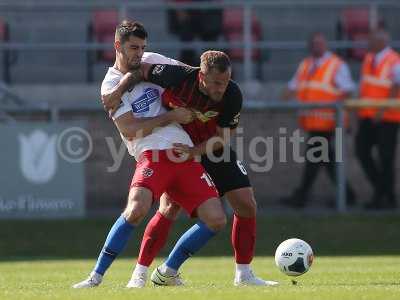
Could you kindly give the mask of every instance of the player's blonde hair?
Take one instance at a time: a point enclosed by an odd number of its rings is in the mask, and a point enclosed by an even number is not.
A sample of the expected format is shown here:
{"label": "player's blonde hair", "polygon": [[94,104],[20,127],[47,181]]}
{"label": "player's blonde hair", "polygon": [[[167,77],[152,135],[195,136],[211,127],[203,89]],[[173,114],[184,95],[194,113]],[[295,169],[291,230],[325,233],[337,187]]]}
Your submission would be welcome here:
{"label": "player's blonde hair", "polygon": [[203,73],[212,69],[216,69],[218,71],[222,73],[225,72],[231,68],[231,65],[229,57],[226,53],[222,52],[223,51],[208,50],[201,55],[200,60],[200,66],[201,70]]}

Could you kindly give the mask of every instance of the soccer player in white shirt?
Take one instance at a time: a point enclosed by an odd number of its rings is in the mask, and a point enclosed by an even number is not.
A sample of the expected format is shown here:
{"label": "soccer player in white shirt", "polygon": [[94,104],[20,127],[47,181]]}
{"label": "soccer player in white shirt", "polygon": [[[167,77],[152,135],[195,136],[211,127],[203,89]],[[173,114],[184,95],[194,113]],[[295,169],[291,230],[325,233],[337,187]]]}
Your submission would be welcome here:
{"label": "soccer player in white shirt", "polygon": [[[87,279],[72,286],[76,288],[89,288],[97,286],[101,283],[104,275],[118,254],[122,252],[133,230],[143,219],[149,211],[153,201],[159,198],[165,192],[190,215],[197,215],[200,220],[193,229],[189,235],[183,235],[178,241],[173,252],[162,267],[159,280],[165,285],[181,285],[182,282],[177,272],[179,267],[188,258],[196,252],[226,224],[226,218],[215,187],[200,163],[193,160],[186,160],[176,156],[172,150],[174,143],[180,143],[192,146],[192,142],[187,134],[178,123],[187,123],[192,121],[193,115],[191,111],[184,108],[177,108],[168,112],[162,107],[160,96],[162,88],[150,83],[142,83],[121,96],[122,103],[112,118],[130,152],[138,162],[130,189],[126,208],[111,228],[94,268]],[[147,33],[141,24],[137,22],[124,21],[117,27],[115,36],[116,61],[114,66],[109,69],[102,84],[102,95],[115,87],[124,80],[124,74],[139,64],[143,56],[146,43]],[[149,62],[166,63],[167,58],[157,54],[148,53],[143,58]],[[174,268],[169,265],[172,260]]]}

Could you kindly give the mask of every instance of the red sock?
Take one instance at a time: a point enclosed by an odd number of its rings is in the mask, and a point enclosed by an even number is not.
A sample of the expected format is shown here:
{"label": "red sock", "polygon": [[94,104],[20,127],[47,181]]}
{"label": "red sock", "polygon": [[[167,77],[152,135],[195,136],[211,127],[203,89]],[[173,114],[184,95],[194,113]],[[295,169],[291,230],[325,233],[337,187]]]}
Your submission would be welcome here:
{"label": "red sock", "polygon": [[173,221],[166,218],[158,211],[152,218],[147,225],[144,233],[141,245],[138,259],[138,263],[145,266],[150,266],[154,259],[162,248],[165,246],[170,229]]}
{"label": "red sock", "polygon": [[255,243],[256,231],[256,218],[244,218],[234,215],[231,239],[235,254],[235,259],[237,264],[250,264],[253,258],[254,254]]}

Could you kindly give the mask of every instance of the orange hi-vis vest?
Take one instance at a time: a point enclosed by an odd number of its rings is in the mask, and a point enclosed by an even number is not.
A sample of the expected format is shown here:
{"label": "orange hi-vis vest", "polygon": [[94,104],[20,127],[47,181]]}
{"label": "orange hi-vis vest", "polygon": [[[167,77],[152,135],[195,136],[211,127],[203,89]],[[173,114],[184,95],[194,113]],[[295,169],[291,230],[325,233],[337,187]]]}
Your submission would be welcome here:
{"label": "orange hi-vis vest", "polygon": [[[374,66],[374,54],[370,53],[367,54],[363,62],[361,75],[360,90],[360,98],[367,98],[376,101],[383,101],[389,98],[392,87],[393,86],[392,71],[394,65],[400,62],[400,55],[391,49],[389,49],[378,65]],[[388,122],[400,122],[400,109],[385,109],[380,120]],[[360,118],[375,118],[379,110],[379,109],[373,108],[359,109],[359,114]],[[395,97],[400,99],[400,94]]]}
{"label": "orange hi-vis vest", "polygon": [[[307,103],[330,103],[338,101],[342,95],[344,93],[336,87],[335,82],[336,73],[343,62],[336,54],[331,54],[320,66],[314,66],[313,57],[305,58],[301,63],[297,72],[297,80],[298,84],[297,91],[297,98],[300,102]],[[301,112],[300,119],[300,124],[303,129],[307,131],[333,131],[335,127],[335,114],[333,109],[313,109]]]}

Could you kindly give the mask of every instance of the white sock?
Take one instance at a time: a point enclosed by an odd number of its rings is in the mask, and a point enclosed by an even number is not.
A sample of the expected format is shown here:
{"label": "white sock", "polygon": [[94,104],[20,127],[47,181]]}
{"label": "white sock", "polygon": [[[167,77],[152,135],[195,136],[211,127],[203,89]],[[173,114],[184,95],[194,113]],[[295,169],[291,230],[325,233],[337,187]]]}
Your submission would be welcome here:
{"label": "white sock", "polygon": [[138,274],[144,273],[147,274],[148,270],[149,267],[147,266],[142,265],[137,263],[136,265],[133,273]]}
{"label": "white sock", "polygon": [[240,277],[241,276],[246,274],[246,275],[250,273],[251,271],[250,264],[236,264],[236,276]]}
{"label": "white sock", "polygon": [[164,263],[159,267],[159,271],[160,271],[162,275],[170,276],[174,276],[178,274],[177,270],[173,269],[169,267]]}

